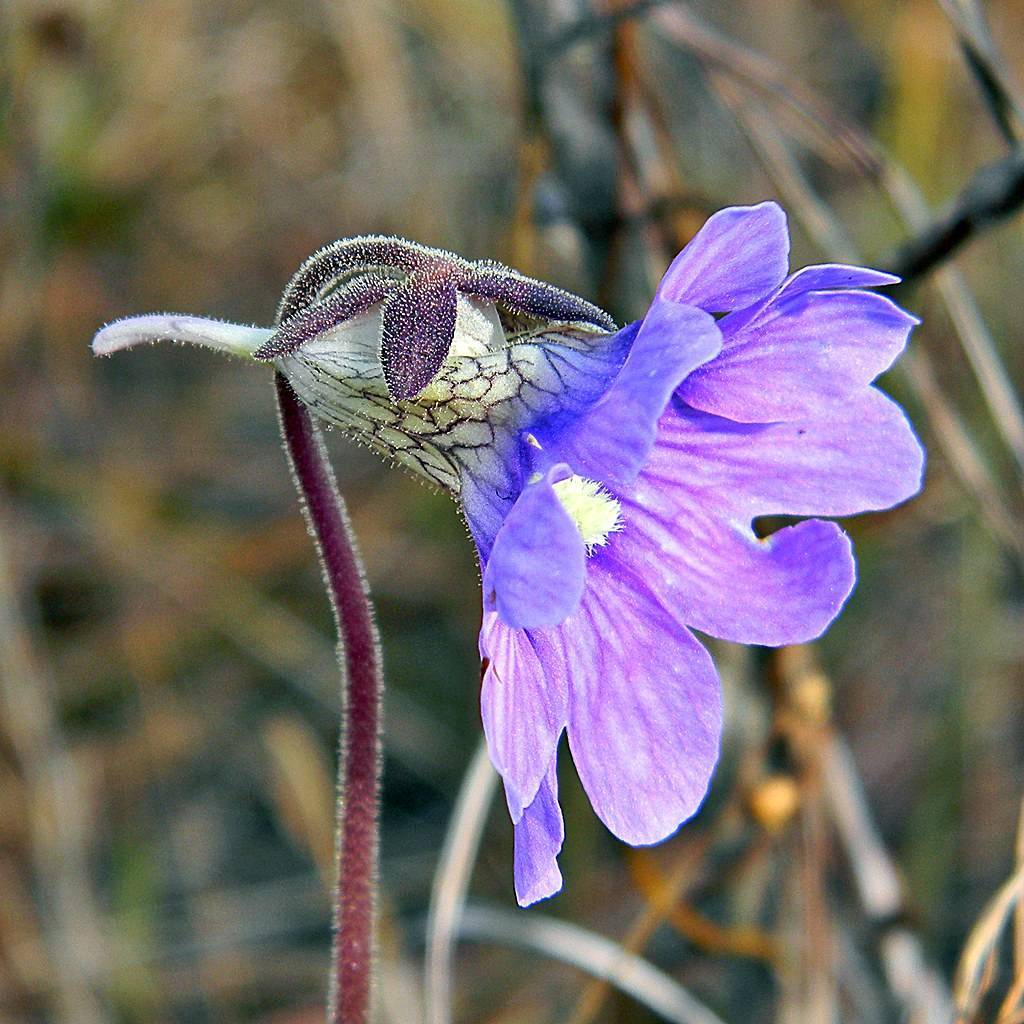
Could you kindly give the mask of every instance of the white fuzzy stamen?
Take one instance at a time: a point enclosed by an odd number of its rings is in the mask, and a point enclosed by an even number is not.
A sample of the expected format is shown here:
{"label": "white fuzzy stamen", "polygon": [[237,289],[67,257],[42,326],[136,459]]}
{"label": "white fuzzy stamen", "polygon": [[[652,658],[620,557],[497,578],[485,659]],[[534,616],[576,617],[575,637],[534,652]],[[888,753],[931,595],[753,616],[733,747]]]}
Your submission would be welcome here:
{"label": "white fuzzy stamen", "polygon": [[612,533],[620,531],[623,526],[621,504],[599,483],[576,474],[552,485],[557,497],[576,525],[586,546],[588,554],[592,554],[594,548],[605,544]]}

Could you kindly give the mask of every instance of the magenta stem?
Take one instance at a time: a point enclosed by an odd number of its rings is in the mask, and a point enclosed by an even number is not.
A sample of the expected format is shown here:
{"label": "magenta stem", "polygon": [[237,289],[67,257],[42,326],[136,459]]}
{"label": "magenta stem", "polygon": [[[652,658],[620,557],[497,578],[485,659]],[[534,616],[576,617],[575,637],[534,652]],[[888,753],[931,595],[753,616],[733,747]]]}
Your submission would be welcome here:
{"label": "magenta stem", "polygon": [[338,854],[328,1018],[329,1024],[369,1024],[374,941],[375,898],[378,868],[378,831],[381,757],[380,736],[382,685],[379,643],[361,564],[320,432],[285,378],[278,372],[276,386],[281,427],[293,473],[320,556],[339,635],[339,653],[344,683],[337,813]]}

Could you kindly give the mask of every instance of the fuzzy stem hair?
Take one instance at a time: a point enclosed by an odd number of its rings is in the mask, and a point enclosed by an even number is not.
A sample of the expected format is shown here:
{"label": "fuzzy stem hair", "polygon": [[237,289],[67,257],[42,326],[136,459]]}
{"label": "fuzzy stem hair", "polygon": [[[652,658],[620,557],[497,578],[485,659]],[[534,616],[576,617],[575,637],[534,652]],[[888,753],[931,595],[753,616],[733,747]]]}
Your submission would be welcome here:
{"label": "fuzzy stem hair", "polygon": [[280,424],[292,472],[319,555],[339,637],[338,653],[342,676],[342,720],[337,798],[337,885],[334,897],[334,932],[327,1016],[329,1024],[368,1024],[375,948],[376,887],[378,875],[382,680],[380,646],[363,571],[342,498],[339,493],[321,433],[285,378],[278,372],[276,386]]}

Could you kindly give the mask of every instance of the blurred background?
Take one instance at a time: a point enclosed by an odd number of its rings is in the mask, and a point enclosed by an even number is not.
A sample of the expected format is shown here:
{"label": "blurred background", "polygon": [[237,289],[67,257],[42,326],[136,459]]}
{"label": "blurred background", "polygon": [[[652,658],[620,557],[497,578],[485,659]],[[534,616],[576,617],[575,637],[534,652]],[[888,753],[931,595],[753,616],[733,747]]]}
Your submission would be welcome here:
{"label": "blurred background", "polygon": [[[1024,230],[1013,214],[1024,196],[1015,72],[1024,60],[1024,5],[1012,0],[877,0],[601,4],[599,0],[136,0],[5,0],[0,20],[0,1019],[7,1023],[319,1021],[328,953],[338,686],[328,605],[279,443],[269,372],[202,351],[156,347],[99,362],[87,348],[97,327],[124,314],[172,310],[268,324],[285,281],[312,250],[346,234],[393,233],[510,264],[599,301],[622,322],[640,315],[669,259],[717,207],[776,198],[790,211],[796,263],[854,259],[906,273],[898,299],[923,318],[909,357],[883,383],[909,410],[931,455],[925,492],[905,507],[845,523],[857,543],[861,581],[844,615],[816,648],[770,652],[715,646],[728,697],[723,762],[702,813],[661,848],[629,851],[603,831],[564,756],[565,892],[531,911],[517,911],[511,885],[511,826],[480,765],[466,783],[475,804],[455,827],[480,846],[440,870],[470,901],[451,975],[434,963],[457,1022],[646,1021],[926,1021],[1022,1021],[1024,920],[1016,906],[1021,882],[1018,828],[1024,759],[1024,545],[1021,529]],[[471,546],[453,506],[334,434],[330,444],[368,569],[383,636],[387,685],[382,887],[381,1020],[421,1021],[425,916],[456,796],[478,747],[478,583]],[[653,968],[621,976],[626,951]],[[624,949],[610,961],[595,935]]]}

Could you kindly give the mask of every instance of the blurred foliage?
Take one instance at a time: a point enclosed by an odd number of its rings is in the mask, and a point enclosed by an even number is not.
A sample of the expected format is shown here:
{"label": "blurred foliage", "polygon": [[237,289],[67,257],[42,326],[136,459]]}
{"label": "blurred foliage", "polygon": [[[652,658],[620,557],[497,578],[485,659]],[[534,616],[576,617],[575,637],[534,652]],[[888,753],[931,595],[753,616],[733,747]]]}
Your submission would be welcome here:
{"label": "blurred foliage", "polygon": [[[7,1022],[308,1021],[320,1019],[327,956],[337,682],[329,611],[279,443],[268,373],[195,351],[144,350],[113,361],[93,361],[87,345],[97,326],[120,315],[170,308],[266,324],[292,270],[325,241],[362,232],[396,233],[474,257],[495,257],[605,303],[621,321],[638,315],[670,256],[717,207],[778,196],[793,213],[795,264],[837,257],[826,245],[840,223],[869,263],[886,264],[911,231],[834,132],[790,101],[792,81],[901,164],[938,208],[1007,145],[962,55],[948,10],[971,13],[973,4],[919,0],[738,0],[677,6],[601,29],[584,0],[507,4],[491,0],[224,0],[7,0],[0,25],[0,219],[0,1018]],[[629,852],[602,831],[569,771],[565,773],[566,891],[540,910],[620,940],[648,914],[634,945],[729,1021],[904,1020],[884,973],[886,926],[865,912],[821,802],[818,743],[835,725],[848,742],[883,839],[907,882],[901,917],[947,980],[974,921],[1012,869],[1024,754],[1024,617],[1020,474],[989,387],[973,375],[942,294],[927,282],[900,295],[925,321],[912,342],[933,368],[938,400],[909,372],[885,382],[909,408],[931,453],[927,491],[907,507],[848,523],[860,554],[860,587],[817,653],[826,669],[793,674],[774,656],[718,645],[729,717],[722,765],[703,813],[658,851]],[[454,796],[480,734],[476,697],[479,602],[473,553],[452,506],[335,436],[331,446],[368,569],[384,639],[387,680],[382,1001],[391,1020],[411,1021],[427,899]],[[658,1019],[639,1002],[589,987],[576,970],[484,942],[459,949],[455,1018],[491,1022]],[[955,256],[1011,381],[1024,380],[1024,234],[1010,219]],[[472,883],[473,897],[511,906],[511,828],[495,802]],[[765,55],[790,78],[756,82],[727,54],[682,43],[669,11]],[[1024,64],[1024,6],[993,0],[987,10],[1002,69]],[[992,489],[962,471],[945,408],[959,416]],[[674,873],[672,897],[655,913],[652,893]]]}

